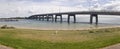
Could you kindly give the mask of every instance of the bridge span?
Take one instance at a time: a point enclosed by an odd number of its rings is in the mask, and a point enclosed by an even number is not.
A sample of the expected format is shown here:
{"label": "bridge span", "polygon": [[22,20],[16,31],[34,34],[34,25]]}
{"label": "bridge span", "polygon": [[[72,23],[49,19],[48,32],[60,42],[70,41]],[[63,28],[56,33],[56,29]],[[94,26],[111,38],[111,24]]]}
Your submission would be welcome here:
{"label": "bridge span", "polygon": [[63,16],[61,15],[68,15],[67,18],[67,22],[70,23],[70,17],[73,17],[74,21],[75,24],[76,20],[76,15],[90,15],[90,24],[93,24],[93,19],[95,16],[95,24],[98,24],[98,15],[120,15],[120,12],[112,11],[79,11],[75,12],[67,12],[53,13],[39,14],[32,15],[27,18],[30,19],[34,19],[38,20],[36,19],[41,20],[47,19],[45,20],[49,21],[49,19],[52,19],[52,23],[54,20],[56,23],[59,16],[60,22],[64,21],[63,20]]}

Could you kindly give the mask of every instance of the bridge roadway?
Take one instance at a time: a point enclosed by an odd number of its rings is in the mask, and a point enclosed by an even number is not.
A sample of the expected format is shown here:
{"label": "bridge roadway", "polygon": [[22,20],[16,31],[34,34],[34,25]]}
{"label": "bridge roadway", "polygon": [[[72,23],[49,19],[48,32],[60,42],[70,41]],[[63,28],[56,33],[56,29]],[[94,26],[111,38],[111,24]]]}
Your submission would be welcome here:
{"label": "bridge roadway", "polygon": [[85,15],[90,15],[90,24],[93,24],[93,17],[95,17],[95,24],[98,24],[98,15],[120,15],[120,12],[110,11],[79,11],[75,12],[67,12],[53,13],[41,14],[37,14],[29,16],[28,19],[36,19],[37,21],[37,19],[41,20],[42,18],[42,20],[47,19],[48,22],[50,18],[51,19],[53,19],[51,20],[57,22],[58,16],[60,18],[60,22],[62,22],[62,18],[63,20],[62,15],[68,15],[67,20],[68,23],[70,23],[70,17],[72,16],[74,20],[74,24],[76,21],[76,15],[80,15],[78,14]]}

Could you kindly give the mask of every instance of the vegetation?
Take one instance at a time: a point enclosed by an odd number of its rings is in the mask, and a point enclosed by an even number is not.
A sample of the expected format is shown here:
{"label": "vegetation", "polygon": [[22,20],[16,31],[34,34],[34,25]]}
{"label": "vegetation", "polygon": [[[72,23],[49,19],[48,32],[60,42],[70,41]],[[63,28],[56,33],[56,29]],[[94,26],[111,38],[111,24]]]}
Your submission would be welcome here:
{"label": "vegetation", "polygon": [[120,43],[120,28],[111,28],[107,29],[99,29],[95,30],[97,29],[91,30],[66,30],[67,31],[59,30],[58,31],[52,30],[37,30],[21,29],[0,29],[0,44],[1,44],[12,47],[16,49],[96,49],[111,45],[113,44]]}
{"label": "vegetation", "polygon": [[6,25],[4,25],[0,28],[3,29],[15,29],[15,27],[10,26],[12,27],[10,27]]}

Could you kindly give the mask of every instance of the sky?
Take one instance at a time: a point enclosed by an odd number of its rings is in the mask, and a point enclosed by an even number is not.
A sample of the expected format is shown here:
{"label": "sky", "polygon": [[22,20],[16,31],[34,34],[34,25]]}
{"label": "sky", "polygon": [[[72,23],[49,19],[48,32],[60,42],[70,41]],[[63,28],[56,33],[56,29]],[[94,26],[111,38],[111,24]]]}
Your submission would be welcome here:
{"label": "sky", "polygon": [[27,17],[31,15],[37,14],[50,13],[61,12],[65,12],[80,11],[94,11],[92,10],[101,11],[120,11],[120,0],[0,0],[0,18],[7,17]]}

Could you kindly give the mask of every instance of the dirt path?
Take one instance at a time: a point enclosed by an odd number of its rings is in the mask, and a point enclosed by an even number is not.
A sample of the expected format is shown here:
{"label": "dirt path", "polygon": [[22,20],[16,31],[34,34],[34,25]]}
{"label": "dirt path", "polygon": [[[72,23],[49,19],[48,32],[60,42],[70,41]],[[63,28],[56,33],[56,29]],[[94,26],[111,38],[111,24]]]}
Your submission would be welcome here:
{"label": "dirt path", "polygon": [[103,48],[101,49],[120,49],[120,44],[115,44],[117,45],[114,45]]}
{"label": "dirt path", "polygon": [[0,49],[14,49],[6,46],[0,45]]}

